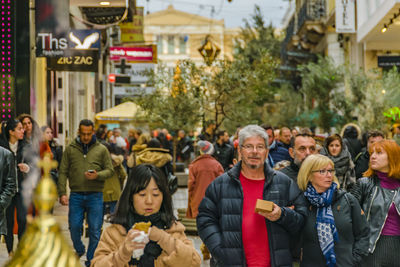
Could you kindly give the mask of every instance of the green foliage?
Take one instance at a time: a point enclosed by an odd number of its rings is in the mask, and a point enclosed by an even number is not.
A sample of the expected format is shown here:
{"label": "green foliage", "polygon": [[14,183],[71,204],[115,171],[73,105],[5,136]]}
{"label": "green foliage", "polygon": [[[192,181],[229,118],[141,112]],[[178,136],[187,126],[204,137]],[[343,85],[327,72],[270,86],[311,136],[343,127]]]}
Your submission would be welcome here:
{"label": "green foliage", "polygon": [[343,86],[343,68],[337,67],[330,58],[324,57],[319,57],[316,63],[312,62],[300,66],[299,68],[302,79],[302,86],[301,91],[304,95],[306,100],[306,110],[314,110],[318,113],[318,117],[315,123],[320,126],[326,131],[329,131],[331,126],[335,123],[335,117],[337,121],[338,115],[347,114],[343,111],[347,109],[350,103],[346,101],[343,90],[339,90],[340,86]]}
{"label": "green foliage", "polygon": [[140,97],[133,100],[146,111],[146,117],[153,125],[171,130],[175,132],[181,129],[188,131],[194,129],[201,117],[201,98],[198,97],[202,86],[202,82],[200,78],[202,74],[192,61],[181,61],[178,65],[181,71],[180,75],[174,79],[174,74],[171,73],[166,66],[160,64],[155,72],[150,73],[150,82],[155,86],[155,91],[151,94],[147,95],[143,93]]}

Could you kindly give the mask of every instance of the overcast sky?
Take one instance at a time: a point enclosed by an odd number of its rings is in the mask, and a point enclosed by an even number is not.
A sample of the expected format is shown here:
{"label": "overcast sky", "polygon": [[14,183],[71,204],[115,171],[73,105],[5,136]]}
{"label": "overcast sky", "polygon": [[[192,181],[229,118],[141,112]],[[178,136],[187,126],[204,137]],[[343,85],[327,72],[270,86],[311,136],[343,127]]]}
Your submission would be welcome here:
{"label": "overcast sky", "polygon": [[286,0],[233,0],[229,4],[228,0],[137,0],[137,6],[144,6],[145,12],[150,11],[150,13],[166,9],[171,3],[175,9],[202,16],[218,19],[225,19],[225,26],[229,28],[244,26],[243,19],[248,18],[254,13],[254,6],[259,5],[265,20],[268,25],[270,21],[275,27],[279,27],[281,25],[281,21],[288,5]]}

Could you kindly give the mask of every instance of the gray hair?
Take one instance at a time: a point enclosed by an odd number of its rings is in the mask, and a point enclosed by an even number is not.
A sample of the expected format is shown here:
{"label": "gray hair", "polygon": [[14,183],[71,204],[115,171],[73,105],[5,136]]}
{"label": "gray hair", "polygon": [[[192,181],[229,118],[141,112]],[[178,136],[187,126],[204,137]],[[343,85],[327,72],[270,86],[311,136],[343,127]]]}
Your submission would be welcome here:
{"label": "gray hair", "polygon": [[269,148],[268,143],[268,135],[265,130],[261,127],[257,125],[247,125],[239,131],[239,146],[241,147],[247,138],[258,136],[265,140],[265,145],[267,149]]}

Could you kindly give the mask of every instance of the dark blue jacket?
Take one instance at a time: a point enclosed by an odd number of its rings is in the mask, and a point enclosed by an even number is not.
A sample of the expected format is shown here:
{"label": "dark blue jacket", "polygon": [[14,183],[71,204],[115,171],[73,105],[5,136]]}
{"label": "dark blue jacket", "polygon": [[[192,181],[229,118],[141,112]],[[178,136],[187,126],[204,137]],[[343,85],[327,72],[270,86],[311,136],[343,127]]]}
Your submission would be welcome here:
{"label": "dark blue jacket", "polygon": [[[272,167],[278,162],[285,160],[286,160],[290,161],[291,159],[290,155],[287,149],[282,146],[281,146],[275,141],[274,141],[269,148],[269,159],[268,159],[271,166]],[[272,161],[271,163],[271,159],[272,157]]]}
{"label": "dark blue jacket", "polygon": [[[246,262],[244,252],[242,238],[242,220],[243,192],[239,177],[241,169],[241,161],[230,170],[220,176],[210,184],[202,201],[199,207],[199,213],[197,217],[197,225],[199,236],[205,244],[218,264],[218,266],[246,266]],[[265,181],[263,195],[263,199],[268,200],[273,202],[282,208],[282,216],[278,221],[272,222],[266,219],[266,223],[270,248],[271,264],[272,267],[292,266],[292,259],[289,246],[290,235],[298,233],[304,224],[304,217],[307,212],[307,207],[305,198],[294,181],[285,175],[270,168],[268,164],[264,164]],[[295,211],[287,207],[295,205]]]}

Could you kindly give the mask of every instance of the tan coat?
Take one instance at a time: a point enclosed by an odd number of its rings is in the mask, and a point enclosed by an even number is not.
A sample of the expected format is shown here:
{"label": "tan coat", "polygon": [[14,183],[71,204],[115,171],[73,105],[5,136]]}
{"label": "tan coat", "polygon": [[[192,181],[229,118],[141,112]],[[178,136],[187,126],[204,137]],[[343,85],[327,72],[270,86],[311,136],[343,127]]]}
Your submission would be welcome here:
{"label": "tan coat", "polygon": [[[152,226],[149,236],[151,240],[157,241],[157,243],[162,249],[161,255],[155,260],[154,265],[156,267],[170,266],[176,267],[181,266],[183,267],[200,266],[201,259],[194,247],[191,240],[188,240],[184,232],[185,228],[180,222],[176,222],[171,227],[165,231]],[[132,255],[132,252],[127,251],[123,245],[127,233],[125,228],[118,224],[113,224],[105,229],[102,234],[93,258],[91,262],[91,267],[127,267]]]}
{"label": "tan coat", "polygon": [[205,192],[209,184],[217,177],[224,173],[224,170],[221,164],[212,156],[207,154],[203,154],[195,159],[189,166],[188,193],[188,206],[186,214],[186,217],[191,218],[196,218],[198,213],[198,208],[203,198],[204,198]]}
{"label": "tan coat", "polygon": [[105,180],[104,184],[103,195],[103,201],[105,202],[118,201],[119,198],[121,194],[124,181],[126,179],[127,175],[126,171],[122,165],[123,160],[123,156],[121,155],[117,155],[111,154],[112,161],[114,168],[114,175],[110,178]]}

